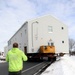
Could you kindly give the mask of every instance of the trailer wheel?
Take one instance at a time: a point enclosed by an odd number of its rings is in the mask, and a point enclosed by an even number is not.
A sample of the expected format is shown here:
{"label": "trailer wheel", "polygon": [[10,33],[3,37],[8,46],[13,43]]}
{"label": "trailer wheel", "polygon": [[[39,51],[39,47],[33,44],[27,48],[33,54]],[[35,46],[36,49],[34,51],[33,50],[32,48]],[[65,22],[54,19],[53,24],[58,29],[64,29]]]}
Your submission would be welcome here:
{"label": "trailer wheel", "polygon": [[43,57],[40,57],[40,61],[43,61]]}
{"label": "trailer wheel", "polygon": [[53,61],[56,61],[56,57],[55,58],[54,56]]}
{"label": "trailer wheel", "polygon": [[52,58],[48,57],[48,61],[51,61],[51,59]]}

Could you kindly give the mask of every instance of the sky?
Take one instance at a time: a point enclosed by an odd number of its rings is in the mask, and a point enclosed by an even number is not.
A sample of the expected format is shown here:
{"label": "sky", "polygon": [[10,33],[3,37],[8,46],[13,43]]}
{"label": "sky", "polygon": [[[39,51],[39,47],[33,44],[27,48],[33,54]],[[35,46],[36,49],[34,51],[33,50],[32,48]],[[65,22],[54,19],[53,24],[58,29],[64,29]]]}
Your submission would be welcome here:
{"label": "sky", "polygon": [[75,24],[74,26],[75,22],[75,0],[0,0],[0,51],[4,51],[4,47],[8,45],[7,44],[8,41],[18,29],[22,26],[24,22],[30,19],[32,19],[42,16],[47,15],[51,15],[55,17],[62,22],[68,26],[68,32],[69,38],[71,38],[75,40],[75,33],[74,35],[75,31]]}

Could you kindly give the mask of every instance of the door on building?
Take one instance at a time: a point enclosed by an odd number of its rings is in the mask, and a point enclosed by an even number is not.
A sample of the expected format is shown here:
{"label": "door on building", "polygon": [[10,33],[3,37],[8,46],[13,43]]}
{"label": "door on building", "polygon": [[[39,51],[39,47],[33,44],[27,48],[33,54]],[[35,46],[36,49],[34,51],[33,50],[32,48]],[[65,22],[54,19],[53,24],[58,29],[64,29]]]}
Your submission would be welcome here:
{"label": "door on building", "polygon": [[25,46],[24,49],[24,53],[27,54],[27,46]]}

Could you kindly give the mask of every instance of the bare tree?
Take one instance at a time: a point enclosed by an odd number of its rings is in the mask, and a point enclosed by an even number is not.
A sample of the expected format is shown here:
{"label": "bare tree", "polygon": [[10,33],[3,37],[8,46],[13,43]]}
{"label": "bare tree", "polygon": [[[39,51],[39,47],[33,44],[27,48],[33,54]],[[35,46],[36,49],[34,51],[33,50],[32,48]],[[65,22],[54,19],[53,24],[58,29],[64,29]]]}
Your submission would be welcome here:
{"label": "bare tree", "polygon": [[69,39],[69,50],[71,50],[75,45],[75,40],[71,39]]}
{"label": "bare tree", "polygon": [[70,38],[69,41],[69,52],[72,56],[73,53],[75,53],[74,49],[75,51],[75,40]]}
{"label": "bare tree", "polygon": [[1,57],[1,53],[0,51],[0,55]]}

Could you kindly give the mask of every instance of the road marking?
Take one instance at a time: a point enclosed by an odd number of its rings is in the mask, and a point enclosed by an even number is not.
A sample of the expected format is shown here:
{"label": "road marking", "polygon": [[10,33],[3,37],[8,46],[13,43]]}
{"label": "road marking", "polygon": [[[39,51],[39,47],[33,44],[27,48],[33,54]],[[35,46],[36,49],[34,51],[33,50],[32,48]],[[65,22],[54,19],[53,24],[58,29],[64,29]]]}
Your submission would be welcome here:
{"label": "road marking", "polygon": [[[39,74],[42,70],[43,69],[48,65],[44,65],[40,70],[33,74],[34,75],[35,75]],[[48,63],[51,64],[51,63],[52,62]]]}
{"label": "road marking", "polygon": [[35,67],[40,65],[41,64],[45,62],[43,62],[39,64],[27,69],[22,71],[22,73],[23,73]]}

